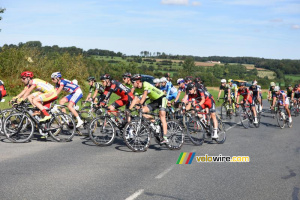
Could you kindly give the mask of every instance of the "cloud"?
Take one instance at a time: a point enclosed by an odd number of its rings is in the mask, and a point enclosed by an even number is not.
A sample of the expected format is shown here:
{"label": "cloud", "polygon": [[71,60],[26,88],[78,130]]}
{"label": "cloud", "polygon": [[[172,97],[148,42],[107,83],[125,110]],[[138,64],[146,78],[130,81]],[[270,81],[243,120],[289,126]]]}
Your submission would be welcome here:
{"label": "cloud", "polygon": [[292,25],[292,27],[291,28],[296,30],[300,29],[300,25]]}
{"label": "cloud", "polygon": [[193,1],[192,4],[192,6],[201,6],[201,3],[197,1]]}
{"label": "cloud", "polygon": [[161,3],[161,4],[168,5],[188,5],[189,4],[188,0],[162,0]]}

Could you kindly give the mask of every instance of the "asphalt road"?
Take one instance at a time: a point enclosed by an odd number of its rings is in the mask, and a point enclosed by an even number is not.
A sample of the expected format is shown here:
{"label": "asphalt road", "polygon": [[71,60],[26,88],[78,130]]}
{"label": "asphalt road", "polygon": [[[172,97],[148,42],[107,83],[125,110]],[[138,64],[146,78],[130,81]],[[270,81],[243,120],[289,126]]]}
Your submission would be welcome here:
{"label": "asphalt road", "polygon": [[[187,140],[180,151],[172,151],[158,145],[154,141],[146,153],[132,153],[119,138],[111,147],[97,147],[89,140],[81,136],[75,136],[73,141],[68,143],[60,143],[52,141],[43,142],[35,140],[25,144],[12,144],[1,135],[0,148],[0,200],[13,199],[119,199],[266,199],[300,199],[300,117],[293,119],[293,128],[280,129],[269,113],[264,112],[261,127],[245,129],[241,126],[236,124],[234,120],[226,124],[227,134],[227,141],[223,144],[213,144],[205,143],[201,146],[195,146]],[[176,164],[181,152],[195,152],[196,156],[217,156],[250,156],[250,162],[242,163],[231,162],[205,163],[196,161],[196,157],[192,160],[192,164]]]}

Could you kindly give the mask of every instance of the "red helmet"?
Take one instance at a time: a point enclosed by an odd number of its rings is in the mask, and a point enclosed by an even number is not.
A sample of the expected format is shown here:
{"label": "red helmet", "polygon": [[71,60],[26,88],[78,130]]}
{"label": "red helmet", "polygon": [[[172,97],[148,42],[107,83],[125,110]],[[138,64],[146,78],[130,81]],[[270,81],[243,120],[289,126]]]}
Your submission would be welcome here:
{"label": "red helmet", "polygon": [[27,71],[25,71],[21,73],[21,77],[28,77],[33,78],[33,72]]}

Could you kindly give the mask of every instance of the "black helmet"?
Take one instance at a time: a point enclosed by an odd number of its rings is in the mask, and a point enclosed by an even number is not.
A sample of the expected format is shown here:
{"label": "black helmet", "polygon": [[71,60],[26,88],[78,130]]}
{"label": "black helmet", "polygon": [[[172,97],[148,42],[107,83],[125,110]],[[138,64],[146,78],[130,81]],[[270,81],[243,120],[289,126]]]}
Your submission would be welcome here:
{"label": "black helmet", "polygon": [[190,82],[187,86],[186,90],[188,91],[194,88],[195,86],[195,84],[191,83]]}
{"label": "black helmet", "polygon": [[109,74],[105,74],[101,76],[100,79],[101,80],[109,79],[110,81],[112,79],[110,75]]}
{"label": "black helmet", "polygon": [[191,81],[192,80],[192,76],[187,76],[187,78],[186,76],[184,80],[187,81]]}
{"label": "black helmet", "polygon": [[87,81],[95,81],[95,77],[91,76],[89,77],[88,77]]}
{"label": "black helmet", "polygon": [[298,88],[300,86],[297,84],[296,83],[295,88]]}
{"label": "black helmet", "polygon": [[239,87],[246,86],[246,83],[244,82],[240,82],[239,85]]}
{"label": "black helmet", "polygon": [[194,81],[196,83],[201,83],[201,78],[200,77],[196,77]]}
{"label": "black helmet", "polygon": [[141,78],[141,74],[136,74],[132,76],[131,79],[132,82],[139,80],[141,80],[142,76]]}
{"label": "black helmet", "polygon": [[127,72],[123,74],[123,78],[131,78],[132,74],[131,76],[131,73]]}

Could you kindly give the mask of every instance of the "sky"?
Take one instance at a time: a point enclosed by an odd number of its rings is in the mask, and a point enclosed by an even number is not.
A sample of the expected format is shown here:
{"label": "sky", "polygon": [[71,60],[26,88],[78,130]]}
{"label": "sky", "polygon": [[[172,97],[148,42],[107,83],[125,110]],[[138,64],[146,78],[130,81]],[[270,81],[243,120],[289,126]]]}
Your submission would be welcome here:
{"label": "sky", "polygon": [[95,48],[121,52],[127,55],[140,55],[140,51],[159,52],[175,55],[212,56],[244,56],[283,59],[300,59],[300,0],[171,0],[50,0],[0,0],[0,8],[6,8],[5,13],[1,14],[2,18],[0,22],[0,45],[24,43],[28,41],[41,41],[43,46],[57,45],[61,47],[75,46],[86,50]]}

